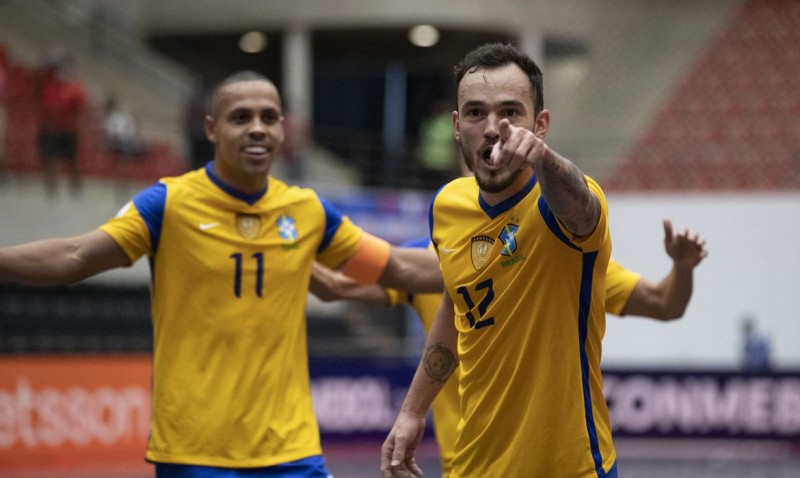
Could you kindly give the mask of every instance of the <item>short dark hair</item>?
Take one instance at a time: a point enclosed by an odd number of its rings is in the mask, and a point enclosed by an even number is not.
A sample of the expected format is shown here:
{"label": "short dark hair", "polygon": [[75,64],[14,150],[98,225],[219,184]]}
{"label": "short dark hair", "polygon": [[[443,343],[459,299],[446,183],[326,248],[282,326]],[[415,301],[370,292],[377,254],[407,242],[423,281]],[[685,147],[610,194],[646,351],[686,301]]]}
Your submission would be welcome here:
{"label": "short dark hair", "polygon": [[530,81],[534,103],[534,113],[537,114],[544,109],[543,90],[543,78],[541,70],[531,57],[527,55],[511,44],[505,43],[489,43],[476,48],[469,52],[454,68],[454,72],[457,88],[465,75],[483,69],[489,69],[504,66],[512,62],[520,67],[527,75]]}
{"label": "short dark hair", "polygon": [[262,74],[251,70],[241,70],[226,77],[215,86],[210,95],[207,110],[208,114],[213,115],[219,103],[221,90],[225,87],[231,84],[240,82],[263,81],[274,84],[269,78]]}

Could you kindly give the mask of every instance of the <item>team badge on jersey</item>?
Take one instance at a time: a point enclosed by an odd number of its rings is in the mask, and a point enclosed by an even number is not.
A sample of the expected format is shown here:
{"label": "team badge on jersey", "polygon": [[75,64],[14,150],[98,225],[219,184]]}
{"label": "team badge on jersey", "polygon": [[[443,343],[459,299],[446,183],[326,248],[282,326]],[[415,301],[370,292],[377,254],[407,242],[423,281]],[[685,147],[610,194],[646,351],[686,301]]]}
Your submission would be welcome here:
{"label": "team badge on jersey", "polygon": [[252,240],[259,236],[261,226],[261,221],[260,217],[256,215],[241,213],[236,215],[236,222],[237,230],[242,237],[248,240]]}
{"label": "team badge on jersey", "polygon": [[505,256],[510,256],[516,251],[517,247],[517,243],[516,238],[518,230],[518,225],[508,223],[504,228],[498,237],[503,243],[503,247],[500,253]]}
{"label": "team badge on jersey", "polygon": [[476,236],[471,238],[471,258],[473,266],[476,270],[482,269],[487,263],[489,251],[494,243],[495,242],[493,238],[486,236]]}
{"label": "team badge on jersey", "polygon": [[298,236],[295,220],[293,217],[286,214],[282,214],[278,219],[277,223],[279,231],[280,238],[287,242],[291,243],[296,241]]}

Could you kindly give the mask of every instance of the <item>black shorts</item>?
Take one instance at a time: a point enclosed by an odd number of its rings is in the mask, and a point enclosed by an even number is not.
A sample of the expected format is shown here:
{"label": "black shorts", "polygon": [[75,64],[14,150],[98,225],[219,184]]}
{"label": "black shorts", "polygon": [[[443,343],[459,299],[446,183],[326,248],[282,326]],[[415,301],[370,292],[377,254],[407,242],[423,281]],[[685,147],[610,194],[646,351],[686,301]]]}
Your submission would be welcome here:
{"label": "black shorts", "polygon": [[50,161],[60,159],[66,159],[75,163],[77,156],[77,134],[68,132],[44,132],[40,134],[39,143],[39,151],[42,158],[49,162]]}

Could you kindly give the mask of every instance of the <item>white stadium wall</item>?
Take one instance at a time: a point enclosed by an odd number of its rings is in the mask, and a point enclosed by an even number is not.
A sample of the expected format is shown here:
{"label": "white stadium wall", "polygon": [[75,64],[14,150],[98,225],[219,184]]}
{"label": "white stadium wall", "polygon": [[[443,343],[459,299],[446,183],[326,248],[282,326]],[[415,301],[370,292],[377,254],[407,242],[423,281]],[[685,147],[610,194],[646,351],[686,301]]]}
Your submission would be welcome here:
{"label": "white stadium wall", "polygon": [[609,195],[610,221],[613,243],[613,256],[628,268],[642,272],[645,277],[658,280],[670,270],[671,262],[664,250],[662,220],[670,217],[676,229],[692,228],[707,239],[710,254],[695,272],[695,292],[684,317],[677,322],[661,323],[635,318],[618,318],[609,316],[604,344],[604,364],[615,366],[702,366],[737,367],[741,344],[741,316],[751,313],[756,319],[758,328],[771,337],[774,362],[780,369],[800,367],[800,234],[800,194],[675,194],[666,195]]}

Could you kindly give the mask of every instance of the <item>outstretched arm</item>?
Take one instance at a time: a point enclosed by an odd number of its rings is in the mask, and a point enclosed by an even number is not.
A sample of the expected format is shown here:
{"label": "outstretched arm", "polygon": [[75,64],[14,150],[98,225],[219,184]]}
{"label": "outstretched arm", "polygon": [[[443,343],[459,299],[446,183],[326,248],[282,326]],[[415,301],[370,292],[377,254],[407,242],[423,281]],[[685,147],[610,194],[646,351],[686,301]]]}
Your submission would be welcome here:
{"label": "outstretched arm", "polygon": [[425,350],[397,419],[382,447],[381,458],[381,470],[383,478],[402,478],[422,476],[422,472],[415,460],[415,451],[423,436],[425,425],[425,416],[434,399],[458,365],[458,359],[456,346],[457,334],[454,323],[453,302],[445,292],[434,322],[426,340]]}
{"label": "outstretched arm", "polygon": [[[558,154],[547,146],[542,139],[531,130],[511,125],[508,119],[502,119],[499,124],[499,141],[494,145],[491,158],[496,163],[505,161],[512,172],[527,166],[532,167],[540,183],[542,191],[552,211],[570,232],[579,237],[586,236],[594,231],[599,221],[601,210],[597,197],[590,191],[583,173],[574,163]],[[544,110],[540,115],[548,113]]]}
{"label": "outstretched arm", "polygon": [[364,233],[355,254],[343,264],[342,272],[346,275],[363,284],[372,284],[377,283],[384,287],[415,293],[430,293],[441,292],[444,287],[443,281],[436,253],[429,249],[398,247],[392,246],[384,240],[370,234]]}
{"label": "outstretched arm", "polygon": [[370,304],[389,305],[389,296],[383,287],[376,284],[362,284],[342,273],[315,262],[312,268],[311,282],[309,288],[312,293],[322,301],[351,300]]}
{"label": "outstretched arm", "polygon": [[78,236],[43,240],[0,249],[0,282],[14,282],[36,286],[50,286],[74,283],[109,269],[130,265],[130,260],[119,245],[106,233],[99,230],[95,230]]}
{"label": "outstretched arm", "polygon": [[583,174],[577,166],[548,147],[539,166],[535,171],[540,182],[543,193],[552,211],[569,231],[578,236],[587,236],[594,231],[598,223],[600,215],[600,205],[596,196],[590,191],[585,178]]}
{"label": "outstretched arm", "polygon": [[413,293],[428,293],[443,292],[444,284],[436,253],[429,249],[423,248],[392,247],[390,258],[385,269],[378,282],[382,286]]}
{"label": "outstretched arm", "polygon": [[669,220],[664,220],[665,237],[664,242],[666,251],[673,261],[671,272],[656,284],[643,278],[639,280],[622,311],[623,315],[635,315],[654,318],[658,320],[668,321],[682,317],[693,292],[693,270],[708,254],[705,241],[700,235],[687,229],[678,234],[674,234],[672,225]]}

